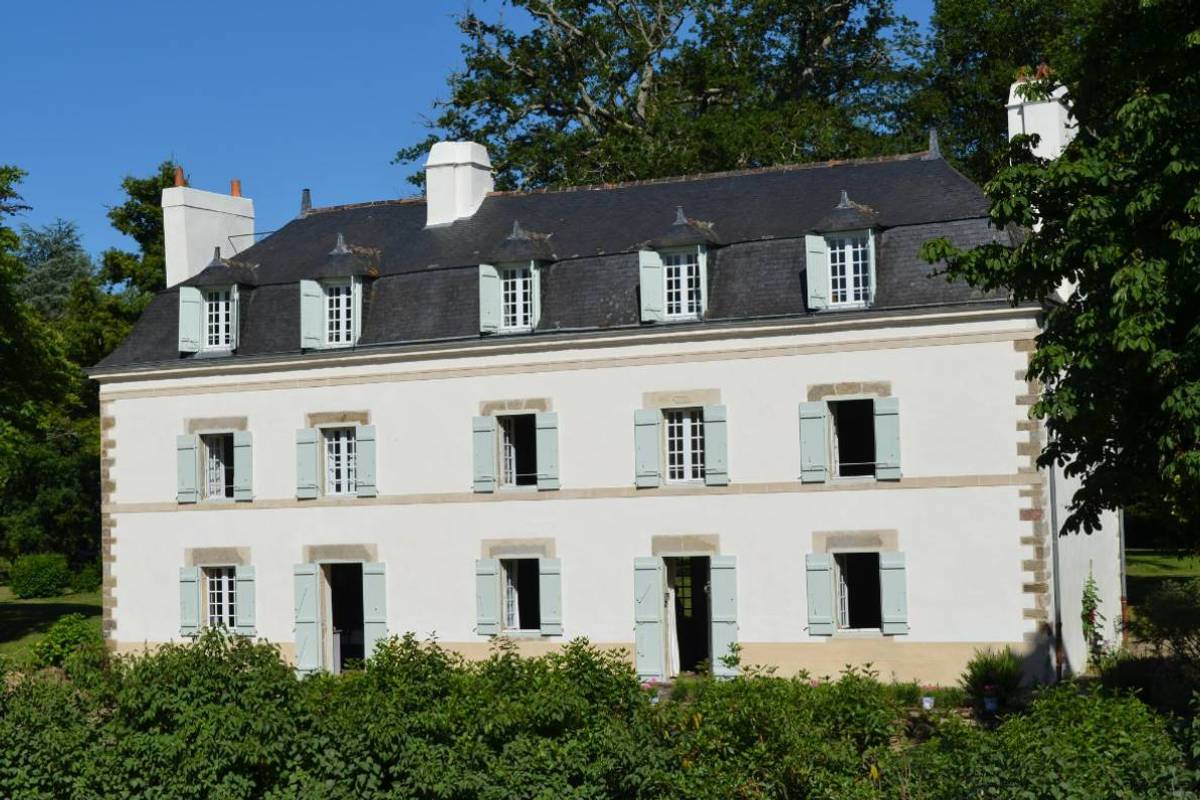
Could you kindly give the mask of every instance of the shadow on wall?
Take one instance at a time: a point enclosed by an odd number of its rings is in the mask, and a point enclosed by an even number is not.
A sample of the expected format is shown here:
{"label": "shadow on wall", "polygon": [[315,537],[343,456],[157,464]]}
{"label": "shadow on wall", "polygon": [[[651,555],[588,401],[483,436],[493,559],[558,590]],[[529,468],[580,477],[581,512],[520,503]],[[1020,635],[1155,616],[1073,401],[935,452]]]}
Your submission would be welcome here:
{"label": "shadow on wall", "polygon": [[1026,683],[1033,685],[1053,683],[1055,679],[1054,660],[1054,641],[1050,626],[1044,623],[1039,626],[1033,645],[1027,650],[1022,662],[1022,668]]}

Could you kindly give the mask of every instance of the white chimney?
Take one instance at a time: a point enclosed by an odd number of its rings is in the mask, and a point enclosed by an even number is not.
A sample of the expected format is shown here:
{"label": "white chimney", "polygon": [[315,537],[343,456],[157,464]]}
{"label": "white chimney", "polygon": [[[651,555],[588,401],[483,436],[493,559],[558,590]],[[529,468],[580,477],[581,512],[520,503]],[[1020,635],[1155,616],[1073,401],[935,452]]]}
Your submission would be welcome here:
{"label": "white chimney", "polygon": [[473,142],[448,141],[434,143],[425,164],[427,218],[427,227],[449,224],[457,220],[471,217],[478,209],[487,195],[494,187],[490,161],[485,146]]}
{"label": "white chimney", "polygon": [[187,187],[181,168],[176,170],[176,186],[162,189],[162,202],[165,245],[166,283],[168,287],[176,285],[200,272],[213,258],[214,248],[220,247],[224,257],[231,257],[252,245],[255,221],[253,200],[241,196],[240,181],[232,181],[231,194],[227,195]]}
{"label": "white chimney", "polygon": [[1044,158],[1053,159],[1058,157],[1076,134],[1076,126],[1063,99],[1066,94],[1066,87],[1058,86],[1046,100],[1030,100],[1023,97],[1020,90],[1027,82],[1019,81],[1011,85],[1007,104],[1008,134],[1010,139],[1018,135],[1039,134],[1040,140],[1034,151],[1035,155]]}

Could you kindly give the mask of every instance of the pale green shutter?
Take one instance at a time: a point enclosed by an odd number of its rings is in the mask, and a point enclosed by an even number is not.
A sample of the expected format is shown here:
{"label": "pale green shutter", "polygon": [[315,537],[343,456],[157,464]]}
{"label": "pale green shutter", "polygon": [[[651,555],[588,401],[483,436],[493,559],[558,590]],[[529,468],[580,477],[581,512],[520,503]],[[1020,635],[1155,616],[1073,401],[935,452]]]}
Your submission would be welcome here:
{"label": "pale green shutter", "polygon": [[352,312],[352,344],[357,345],[361,335],[363,311],[363,301],[364,289],[362,277],[356,276],[351,278]]}
{"label": "pale green shutter", "polygon": [[377,497],[376,475],[377,447],[375,426],[356,426],[355,441],[356,493],[357,497]]}
{"label": "pale green shutter", "polygon": [[561,561],[557,559],[541,558],[539,562],[539,580],[540,630],[543,635],[561,635],[563,631],[562,618]]}
{"label": "pale green shutter", "polygon": [[807,596],[808,616],[808,631],[810,635],[832,635],[835,631],[833,608],[834,597],[833,588],[833,557],[828,554],[819,554],[813,553],[806,556]]}
{"label": "pale green shutter", "polygon": [[658,487],[661,479],[661,412],[656,409],[636,409],[635,414],[635,485],[640,488]]}
{"label": "pale green shutter", "polygon": [[297,484],[296,495],[298,499],[312,499],[318,497],[319,479],[319,430],[309,428],[296,430],[296,448]]}
{"label": "pale green shutter", "polygon": [[532,262],[530,266],[531,274],[531,327],[536,330],[540,322],[541,312],[541,277],[542,269],[537,262]]}
{"label": "pale green shutter", "polygon": [[381,563],[364,563],[362,567],[363,594],[364,658],[370,658],[374,653],[377,643],[387,637],[386,582],[385,565]]}
{"label": "pale green shutter", "polygon": [[806,483],[825,482],[827,475],[828,446],[827,417],[828,409],[826,403],[822,401],[800,403],[799,411],[801,466],[801,480]]}
{"label": "pale green shutter", "polygon": [[900,458],[900,440],[898,398],[888,397],[874,399],[875,467],[875,475],[878,480],[897,480],[901,479]]}
{"label": "pale green shutter", "polygon": [[664,567],[662,559],[657,557],[637,557],[634,564],[635,620],[635,665],[639,678],[643,680],[661,680],[665,678],[664,657],[665,620],[664,607]]}
{"label": "pale green shutter", "polygon": [[233,433],[234,495],[235,501],[249,501],[253,499],[253,485],[252,434],[248,431],[237,431]]}
{"label": "pale green shutter", "polygon": [[537,484],[538,490],[552,490],[560,488],[558,446],[558,417],[556,412],[545,412],[536,414],[535,420],[536,436]]}
{"label": "pale green shutter", "polygon": [[230,287],[230,348],[236,351],[239,345],[239,293],[238,286],[235,284]]}
{"label": "pale green shutter", "polygon": [[256,616],[255,567],[248,565],[240,565],[235,567],[235,596],[236,600],[235,617],[235,630],[238,635],[247,636],[256,636]]}
{"label": "pale green shutter", "polygon": [[867,231],[868,258],[869,274],[868,299],[868,304],[873,304],[875,298],[877,281],[876,278],[876,249],[875,236],[872,231]]}
{"label": "pale green shutter", "polygon": [[300,301],[301,345],[302,349],[315,349],[323,347],[325,339],[324,334],[324,321],[323,306],[324,294],[321,286],[317,281],[309,280],[300,280],[299,285]]}
{"label": "pale green shutter", "polygon": [[179,286],[178,293],[179,312],[178,317],[178,351],[186,353],[194,353],[201,349],[203,341],[204,301],[202,292],[194,287]]}
{"label": "pale green shutter", "polygon": [[660,254],[652,250],[641,250],[639,254],[639,261],[641,316],[642,322],[662,322],[665,318],[665,292],[663,262]]}
{"label": "pale green shutter", "polygon": [[501,313],[501,293],[499,272],[495,266],[487,264],[479,264],[479,307],[480,333],[495,333],[499,330]]}
{"label": "pale green shutter", "polygon": [[906,588],[906,569],[904,552],[884,552],[879,554],[882,622],[882,632],[887,635],[908,634]]}
{"label": "pale green shutter", "polygon": [[296,663],[294,668],[299,675],[310,674],[321,668],[322,659],[319,609],[320,567],[316,564],[296,564],[294,568],[294,622]]}
{"label": "pale green shutter", "polygon": [[703,406],[703,412],[705,460],[704,477],[706,485],[725,485],[729,484],[728,468],[727,411],[724,405]]}
{"label": "pale green shutter", "polygon": [[498,559],[481,559],[476,561],[475,571],[476,579],[477,622],[476,631],[479,635],[497,635],[500,630],[499,603],[500,599],[500,565]]}
{"label": "pale green shutter", "polygon": [[195,503],[198,499],[198,436],[193,434],[177,435],[177,502],[182,503]]}
{"label": "pale green shutter", "polygon": [[701,302],[699,315],[703,317],[708,307],[708,279],[707,248],[703,244],[698,247],[698,266],[700,281]]}
{"label": "pale green shutter", "polygon": [[497,425],[496,418],[492,416],[478,416],[473,418],[472,429],[473,463],[474,471],[473,488],[476,493],[495,492],[497,479]]}
{"label": "pale green shutter", "polygon": [[180,605],[180,635],[185,637],[198,635],[200,627],[200,567],[181,567],[179,573]]}
{"label": "pale green shutter", "polygon": [[729,677],[737,674],[738,670],[723,663],[722,659],[732,655],[732,648],[737,642],[737,601],[736,560],[734,556],[722,555],[713,555],[710,560],[710,593],[711,615],[712,669],[714,676]]}
{"label": "pale green shutter", "polygon": [[819,310],[827,308],[829,303],[829,275],[827,246],[825,238],[819,235],[806,235],[806,265],[805,269],[807,288],[807,303],[809,310]]}

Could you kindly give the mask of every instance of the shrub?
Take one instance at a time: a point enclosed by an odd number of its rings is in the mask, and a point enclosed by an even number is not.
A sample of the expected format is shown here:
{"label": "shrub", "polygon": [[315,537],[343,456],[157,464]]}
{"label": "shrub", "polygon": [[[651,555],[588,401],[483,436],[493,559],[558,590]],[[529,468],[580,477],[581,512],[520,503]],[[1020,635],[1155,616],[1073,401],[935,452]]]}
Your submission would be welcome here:
{"label": "shrub", "polygon": [[982,709],[984,705],[984,698],[988,696],[997,697],[1001,708],[1014,708],[1019,704],[1023,674],[1021,659],[1009,648],[998,651],[988,649],[977,651],[968,664],[960,679],[960,684],[968,701],[978,709]]}
{"label": "shrub", "polygon": [[90,620],[82,614],[66,614],[57,620],[50,628],[42,639],[36,642],[33,647],[33,662],[36,667],[62,666],[70,656],[87,647],[103,647],[103,641],[99,630],[94,620]]}
{"label": "shrub", "polygon": [[1193,691],[1196,687],[1195,680],[1179,662],[1173,659],[1150,655],[1135,655],[1126,651],[1118,651],[1107,656],[1098,663],[1100,682],[1104,688],[1113,692],[1136,694],[1139,699],[1161,712],[1183,716],[1189,713]]}
{"label": "shrub", "polygon": [[101,585],[101,575],[99,570],[94,564],[88,563],[79,568],[72,576],[70,584],[71,591],[77,593],[85,593],[97,591]]}
{"label": "shrub", "polygon": [[1130,631],[1136,638],[1153,648],[1158,654],[1179,660],[1181,664],[1193,672],[1200,671],[1200,578],[1194,578],[1187,581],[1177,580],[1165,581],[1148,595],[1144,601],[1138,604],[1135,615],[1130,624]]}
{"label": "shrub", "polygon": [[70,573],[66,558],[63,554],[45,553],[19,556],[13,563],[11,574],[11,586],[14,594],[20,598],[52,597],[62,594],[70,581]]}

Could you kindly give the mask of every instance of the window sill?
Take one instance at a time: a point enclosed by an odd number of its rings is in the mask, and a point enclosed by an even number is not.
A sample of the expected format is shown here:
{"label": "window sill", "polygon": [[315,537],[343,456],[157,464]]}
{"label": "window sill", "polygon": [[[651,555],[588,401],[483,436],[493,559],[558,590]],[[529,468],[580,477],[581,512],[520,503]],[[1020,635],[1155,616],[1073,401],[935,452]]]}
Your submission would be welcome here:
{"label": "window sill", "polygon": [[234,349],[231,347],[222,348],[202,349],[196,352],[193,357],[201,359],[210,358],[222,358],[234,356]]}
{"label": "window sill", "polygon": [[832,476],[830,479],[831,482],[842,483],[873,483],[879,480],[873,475],[864,475],[860,476]]}
{"label": "window sill", "polygon": [[497,487],[497,491],[503,493],[512,493],[535,492],[540,488],[536,484],[522,485],[500,485]]}
{"label": "window sill", "polygon": [[700,321],[701,318],[699,314],[689,314],[691,315],[667,316],[663,317],[662,322],[667,324],[693,322]]}
{"label": "window sill", "polygon": [[845,639],[887,639],[880,628],[862,629],[844,628],[837,629],[832,638]]}
{"label": "window sill", "polygon": [[833,312],[844,311],[865,310],[871,308],[871,303],[867,302],[856,302],[854,303],[841,303],[837,304],[831,303],[827,304],[826,308],[821,310]]}
{"label": "window sill", "polygon": [[498,638],[517,639],[524,640],[550,638],[537,629],[530,630],[503,630],[494,636]]}
{"label": "window sill", "polygon": [[497,335],[531,334],[534,330],[532,326],[526,327],[502,328],[497,329]]}
{"label": "window sill", "polygon": [[219,505],[232,504],[235,502],[235,498],[230,497],[210,498],[206,497],[200,499],[198,503],[205,505]]}

